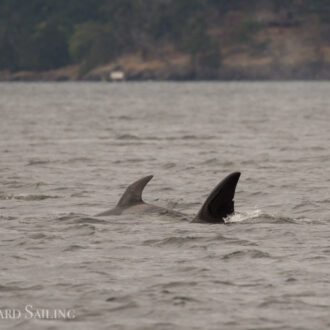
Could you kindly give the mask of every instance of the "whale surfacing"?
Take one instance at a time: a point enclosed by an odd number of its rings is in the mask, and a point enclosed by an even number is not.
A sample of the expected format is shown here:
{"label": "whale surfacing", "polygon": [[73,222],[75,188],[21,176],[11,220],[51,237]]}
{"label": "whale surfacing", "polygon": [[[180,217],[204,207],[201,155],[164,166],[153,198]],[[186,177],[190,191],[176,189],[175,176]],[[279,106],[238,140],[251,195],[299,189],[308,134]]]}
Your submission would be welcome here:
{"label": "whale surfacing", "polygon": [[[233,172],[221,181],[213,190],[208,197],[195,217],[191,222],[208,223],[224,223],[225,218],[234,213],[234,197],[237,184],[240,177],[240,172]],[[184,216],[184,214],[143,202],[142,195],[143,191],[148,182],[153,178],[153,174],[140,179],[129,185],[117,204],[115,208],[112,209],[99,214],[97,216],[117,215],[133,213],[164,213],[177,216]]]}

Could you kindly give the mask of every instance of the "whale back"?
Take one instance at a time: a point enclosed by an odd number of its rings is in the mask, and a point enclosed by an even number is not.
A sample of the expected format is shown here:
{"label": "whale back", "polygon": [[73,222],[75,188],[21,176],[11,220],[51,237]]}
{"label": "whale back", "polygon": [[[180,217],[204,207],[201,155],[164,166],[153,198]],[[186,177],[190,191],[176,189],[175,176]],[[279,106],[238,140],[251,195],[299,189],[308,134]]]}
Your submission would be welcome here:
{"label": "whale back", "polygon": [[233,172],[220,182],[214,189],[210,194],[204,203],[202,207],[193,221],[194,222],[220,223],[224,223],[224,218],[234,213],[234,198],[236,186],[240,177],[240,172]]}

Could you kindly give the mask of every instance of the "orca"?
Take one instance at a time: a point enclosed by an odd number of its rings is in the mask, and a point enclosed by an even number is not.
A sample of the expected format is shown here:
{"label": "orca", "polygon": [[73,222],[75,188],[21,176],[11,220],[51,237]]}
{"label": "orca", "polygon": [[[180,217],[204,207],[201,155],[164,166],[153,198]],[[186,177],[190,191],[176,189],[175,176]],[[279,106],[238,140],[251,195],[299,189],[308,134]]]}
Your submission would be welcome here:
{"label": "orca", "polygon": [[[223,179],[213,190],[209,195],[197,214],[191,222],[204,223],[224,223],[226,218],[234,213],[234,197],[237,184],[241,174],[240,172],[233,172]],[[175,216],[184,216],[184,214],[144,202],[142,198],[142,193],[146,185],[153,178],[153,174],[140,179],[129,185],[117,204],[115,208],[96,215],[97,216],[104,216],[137,213],[154,213],[167,214]]]}

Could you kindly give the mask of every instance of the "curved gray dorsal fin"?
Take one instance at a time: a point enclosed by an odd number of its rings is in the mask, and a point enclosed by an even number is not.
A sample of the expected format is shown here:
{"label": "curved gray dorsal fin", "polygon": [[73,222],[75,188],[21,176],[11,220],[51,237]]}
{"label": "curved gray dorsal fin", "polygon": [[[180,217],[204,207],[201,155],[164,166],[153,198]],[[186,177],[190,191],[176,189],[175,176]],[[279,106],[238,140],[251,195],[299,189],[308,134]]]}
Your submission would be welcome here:
{"label": "curved gray dorsal fin", "polygon": [[144,189],[147,184],[153,177],[153,175],[149,175],[136,181],[130,185],[129,185],[117,204],[117,207],[124,208],[130,207],[130,206],[138,204],[144,203],[142,199],[142,193]]}
{"label": "curved gray dorsal fin", "polygon": [[234,197],[236,186],[240,177],[240,172],[233,172],[220,182],[209,195],[193,222],[198,222],[219,223],[224,222],[224,218],[233,213],[234,213]]}

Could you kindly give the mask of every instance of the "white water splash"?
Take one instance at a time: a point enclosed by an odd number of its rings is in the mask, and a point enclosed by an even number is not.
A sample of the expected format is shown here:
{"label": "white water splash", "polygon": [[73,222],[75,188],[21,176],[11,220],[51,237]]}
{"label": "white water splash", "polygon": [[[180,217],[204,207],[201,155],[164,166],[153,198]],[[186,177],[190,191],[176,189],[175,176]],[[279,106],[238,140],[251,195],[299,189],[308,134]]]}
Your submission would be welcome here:
{"label": "white water splash", "polygon": [[258,217],[263,214],[261,209],[255,209],[253,210],[246,211],[244,212],[236,213],[233,215],[225,219],[225,223],[235,223],[253,219]]}

